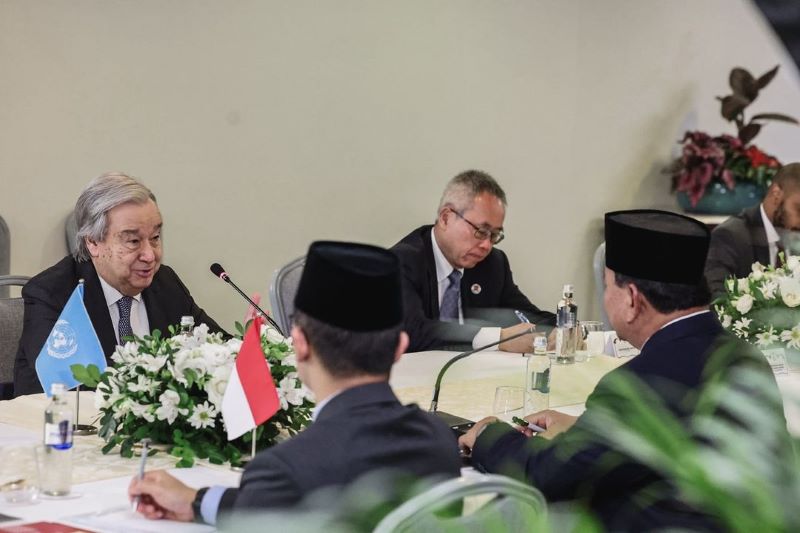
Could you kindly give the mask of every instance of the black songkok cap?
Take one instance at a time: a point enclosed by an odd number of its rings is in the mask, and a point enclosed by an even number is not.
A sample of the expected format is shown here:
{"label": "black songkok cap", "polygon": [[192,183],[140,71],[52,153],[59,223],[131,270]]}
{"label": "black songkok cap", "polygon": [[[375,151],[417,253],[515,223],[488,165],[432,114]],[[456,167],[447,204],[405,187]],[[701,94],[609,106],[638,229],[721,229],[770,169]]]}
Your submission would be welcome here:
{"label": "black songkok cap", "polygon": [[385,249],[365,244],[325,241],[316,241],[309,247],[305,265],[295,298],[295,308],[324,323],[350,331],[366,332],[386,329],[400,325],[403,319],[401,284],[399,261],[394,254]]}
{"label": "black songkok cap", "polygon": [[656,210],[630,210],[605,213],[605,252],[606,266],[615,272],[632,277],[652,281],[690,285],[695,285],[701,281],[704,275],[704,268],[709,245],[709,230],[705,225],[694,219],[674,213]]}

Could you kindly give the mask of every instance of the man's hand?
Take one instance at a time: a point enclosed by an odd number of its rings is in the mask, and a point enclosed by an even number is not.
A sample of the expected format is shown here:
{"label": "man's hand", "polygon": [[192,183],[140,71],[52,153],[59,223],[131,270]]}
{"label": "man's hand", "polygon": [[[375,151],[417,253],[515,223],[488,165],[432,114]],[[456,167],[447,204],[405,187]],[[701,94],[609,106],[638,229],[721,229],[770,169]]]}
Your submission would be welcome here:
{"label": "man's hand", "polygon": [[497,417],[491,416],[483,419],[475,423],[473,427],[468,430],[465,434],[458,438],[458,442],[459,448],[467,455],[471,455],[472,450],[479,434],[486,425],[499,421]]}
{"label": "man's hand", "polygon": [[500,337],[502,341],[498,348],[503,351],[519,353],[531,353],[533,350],[533,334],[524,335],[509,341],[505,341],[505,339],[514,335],[527,331],[531,332],[535,331],[535,325],[527,323],[522,323],[502,329]]}
{"label": "man's hand", "polygon": [[[537,435],[545,438],[550,439],[572,427],[577,419],[576,417],[552,410],[544,410],[524,417],[526,421],[546,429],[544,432],[537,433]],[[529,436],[534,435],[532,430],[525,428],[518,428],[524,433]]]}
{"label": "man's hand", "polygon": [[150,519],[168,519],[188,522],[194,520],[194,513],[191,505],[198,490],[189,487],[163,470],[146,472],[141,480],[136,477],[132,479],[128,489],[129,497],[132,501],[136,496],[141,496],[137,511]]}

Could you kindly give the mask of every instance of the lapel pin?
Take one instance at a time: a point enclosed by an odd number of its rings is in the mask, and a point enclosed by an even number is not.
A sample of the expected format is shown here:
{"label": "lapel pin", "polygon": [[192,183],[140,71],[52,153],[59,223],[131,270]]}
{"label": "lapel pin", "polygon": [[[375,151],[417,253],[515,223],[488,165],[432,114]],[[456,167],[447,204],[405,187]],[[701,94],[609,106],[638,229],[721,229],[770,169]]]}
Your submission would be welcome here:
{"label": "lapel pin", "polygon": [[471,292],[476,295],[480,294],[480,293],[482,289],[480,285],[476,283],[472,285],[471,286]]}

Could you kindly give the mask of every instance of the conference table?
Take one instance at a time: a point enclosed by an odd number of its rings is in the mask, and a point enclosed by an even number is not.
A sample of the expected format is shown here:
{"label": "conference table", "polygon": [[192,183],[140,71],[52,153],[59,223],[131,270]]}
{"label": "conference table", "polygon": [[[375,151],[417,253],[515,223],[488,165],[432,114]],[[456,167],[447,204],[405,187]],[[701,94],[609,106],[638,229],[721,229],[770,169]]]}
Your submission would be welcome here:
{"label": "conference table", "polygon": [[[101,453],[103,442],[97,435],[75,437],[73,464],[73,498],[43,499],[27,504],[10,504],[0,495],[0,514],[19,519],[0,523],[0,527],[33,521],[59,522],[93,531],[158,532],[183,531],[201,533],[215,530],[212,526],[164,521],[149,521],[131,511],[127,496],[127,485],[138,470],[139,458],[124,459],[115,451],[107,455]],[[440,410],[475,420],[491,414],[496,386],[524,386],[526,357],[502,352],[482,352],[454,363],[443,379],[439,401]],[[34,447],[41,442],[42,421],[47,399],[41,394],[20,397],[13,400],[0,402],[0,484],[15,479],[36,479]],[[585,400],[596,384],[608,372],[629,360],[600,355],[579,363],[551,366],[550,407],[576,416],[582,412]],[[394,365],[390,382],[402,403],[416,403],[428,409],[437,373],[455,352],[432,351],[406,354]],[[174,457],[159,452],[148,459],[148,469],[165,468],[189,485],[199,487],[211,485],[237,486],[241,475],[228,467],[200,461],[192,468],[176,470]],[[800,373],[776,377],[787,402],[786,414],[792,434],[800,436]],[[97,415],[91,391],[81,394],[81,422],[91,421]]]}

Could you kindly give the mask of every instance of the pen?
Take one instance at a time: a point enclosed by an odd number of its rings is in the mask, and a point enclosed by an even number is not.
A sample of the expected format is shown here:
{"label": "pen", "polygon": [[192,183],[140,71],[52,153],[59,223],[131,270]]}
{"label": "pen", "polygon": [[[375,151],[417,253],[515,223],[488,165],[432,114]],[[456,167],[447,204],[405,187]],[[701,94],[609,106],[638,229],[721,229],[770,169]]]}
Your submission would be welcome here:
{"label": "pen", "polygon": [[514,416],[512,419],[513,422],[522,427],[526,427],[534,432],[538,433],[546,431],[546,429],[535,424],[531,423],[526,420],[519,417]]}
{"label": "pen", "polygon": [[[141,456],[139,468],[138,478],[139,480],[143,479],[145,471],[146,462],[149,451],[150,438],[145,438],[141,440],[142,445]],[[135,512],[137,511],[140,501],[141,497],[137,495],[134,498],[132,502],[132,511]]]}
{"label": "pen", "polygon": [[520,311],[518,310],[513,311],[521,323],[530,323],[529,319]]}

